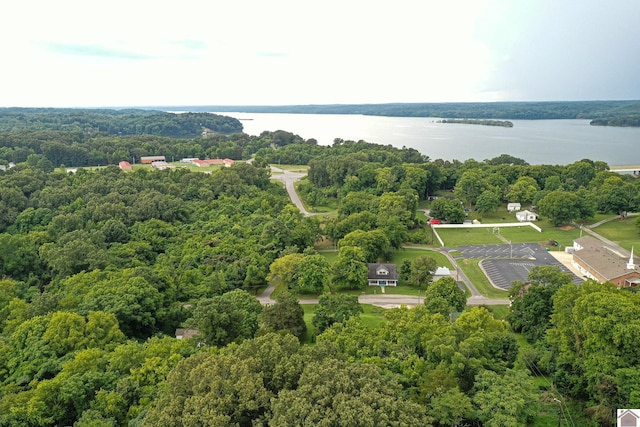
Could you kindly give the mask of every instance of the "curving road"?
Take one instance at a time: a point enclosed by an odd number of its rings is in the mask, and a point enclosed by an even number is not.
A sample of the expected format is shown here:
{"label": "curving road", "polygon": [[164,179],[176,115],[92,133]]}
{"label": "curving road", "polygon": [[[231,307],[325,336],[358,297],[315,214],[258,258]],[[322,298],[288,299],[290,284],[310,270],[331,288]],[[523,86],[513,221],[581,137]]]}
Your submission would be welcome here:
{"label": "curving road", "polygon": [[293,172],[285,170],[272,166],[271,167],[271,171],[276,173],[271,175],[271,179],[276,179],[282,181],[285,185],[286,190],[291,200],[298,209],[306,216],[311,216],[316,214],[311,213],[306,210],[295,189],[294,183],[304,177],[306,173]]}

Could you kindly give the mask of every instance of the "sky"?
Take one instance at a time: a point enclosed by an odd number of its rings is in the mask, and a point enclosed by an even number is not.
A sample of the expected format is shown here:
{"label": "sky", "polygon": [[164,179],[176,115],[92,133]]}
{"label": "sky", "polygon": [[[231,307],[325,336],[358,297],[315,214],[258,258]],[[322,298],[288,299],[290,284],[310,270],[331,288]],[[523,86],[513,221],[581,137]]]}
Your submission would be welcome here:
{"label": "sky", "polygon": [[0,107],[107,107],[205,105],[270,105],[414,102],[464,102],[640,99],[640,0],[367,0],[153,0],[22,0],[3,5],[3,22],[0,28]]}

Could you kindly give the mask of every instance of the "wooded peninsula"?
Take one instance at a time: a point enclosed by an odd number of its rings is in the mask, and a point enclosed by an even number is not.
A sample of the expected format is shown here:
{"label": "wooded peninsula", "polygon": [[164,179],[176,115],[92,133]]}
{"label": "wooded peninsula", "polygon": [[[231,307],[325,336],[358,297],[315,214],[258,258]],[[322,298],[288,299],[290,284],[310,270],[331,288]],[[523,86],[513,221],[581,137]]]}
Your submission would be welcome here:
{"label": "wooded peninsula", "polygon": [[460,124],[466,124],[479,125],[490,126],[509,127],[507,128],[513,127],[513,123],[511,121],[499,120],[490,120],[468,119],[444,119],[439,121],[439,123]]}
{"label": "wooded peninsula", "polygon": [[[459,258],[456,270],[451,263],[462,245],[501,244],[507,238],[490,231],[453,230],[449,236],[458,243],[440,248],[428,219],[457,224],[467,221],[512,222],[506,203],[516,203],[534,210],[545,233],[513,231],[507,245],[530,242],[550,248],[571,246],[586,226],[614,217],[610,237],[628,249],[640,246],[640,222],[631,213],[640,211],[640,178],[611,172],[605,162],[586,158],[568,165],[533,165],[507,154],[486,160],[446,161],[415,150],[340,139],[325,147],[284,130],[247,136],[238,120],[205,112],[180,114],[134,110],[2,109],[0,113],[0,426],[304,426],[554,426],[561,421],[583,426],[613,425],[616,408],[640,408],[640,296],[635,289],[576,277],[556,267],[532,267],[526,280],[511,283],[508,291],[492,288],[475,258]],[[361,295],[380,295],[382,288],[368,285],[368,266],[375,263],[397,265],[398,286],[386,290],[390,296],[406,296],[409,303],[387,309],[360,303]],[[278,176],[295,171],[305,176],[294,187],[312,215],[304,216],[292,203]],[[511,304],[469,305],[470,291],[460,272],[477,287],[485,301],[507,301]],[[445,265],[460,274],[434,280],[435,269]],[[142,164],[142,159],[163,157],[161,163]],[[631,101],[614,108],[636,109]]]}

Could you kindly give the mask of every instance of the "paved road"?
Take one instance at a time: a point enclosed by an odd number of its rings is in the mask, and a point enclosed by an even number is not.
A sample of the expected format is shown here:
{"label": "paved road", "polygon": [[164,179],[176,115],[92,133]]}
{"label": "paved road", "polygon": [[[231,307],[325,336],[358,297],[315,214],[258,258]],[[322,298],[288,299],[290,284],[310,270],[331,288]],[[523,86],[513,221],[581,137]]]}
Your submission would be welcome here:
{"label": "paved road", "polygon": [[[416,305],[423,304],[425,298],[421,297],[392,294],[365,294],[358,297],[360,303],[373,305],[384,308],[394,308],[403,305],[411,307]],[[511,302],[509,300],[491,299],[478,295],[470,297],[467,301],[467,305],[507,305]],[[270,286],[261,294],[257,298],[262,305],[273,304],[276,302],[270,296],[274,289],[274,286]],[[300,300],[300,304],[318,304],[318,298],[305,298]]]}
{"label": "paved road", "polygon": [[300,211],[306,216],[311,216],[316,214],[311,213],[306,210],[297,193],[295,189],[294,183],[307,175],[304,173],[293,172],[285,170],[272,166],[271,165],[271,170],[276,173],[271,175],[271,178],[279,180],[283,182],[291,200]]}

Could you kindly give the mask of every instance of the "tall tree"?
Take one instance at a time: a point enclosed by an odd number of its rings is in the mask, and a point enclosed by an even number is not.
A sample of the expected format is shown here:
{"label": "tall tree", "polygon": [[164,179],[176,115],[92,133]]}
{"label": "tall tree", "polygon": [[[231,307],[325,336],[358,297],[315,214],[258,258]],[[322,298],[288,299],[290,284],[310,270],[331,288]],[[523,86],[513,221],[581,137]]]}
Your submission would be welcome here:
{"label": "tall tree", "polygon": [[476,392],[473,398],[473,402],[478,408],[479,418],[483,421],[483,425],[489,427],[503,427],[507,426],[516,427],[530,424],[534,419],[537,413],[538,394],[532,380],[525,371],[515,370],[508,370],[501,376],[494,372],[485,370],[479,373],[475,386]]}
{"label": "tall tree", "polygon": [[548,194],[539,201],[539,210],[541,214],[549,218],[555,226],[566,224],[580,217],[579,200],[576,194],[571,192],[557,190]]}
{"label": "tall tree", "polygon": [[426,288],[430,285],[433,274],[437,267],[437,263],[435,259],[427,255],[422,255],[411,260],[411,272],[409,276],[409,281],[410,285],[415,287]]}
{"label": "tall tree", "polygon": [[341,246],[338,255],[338,260],[332,265],[332,286],[337,289],[362,289],[366,287],[368,283],[367,277],[368,273],[367,263],[365,261],[364,253],[361,248],[350,246]]}
{"label": "tall tree", "polygon": [[266,306],[262,314],[262,320],[264,327],[268,331],[279,331],[284,330],[290,332],[300,340],[304,338],[307,330],[304,318],[304,311],[300,305],[298,299],[292,294],[286,291],[278,294],[275,304]]}
{"label": "tall tree", "polygon": [[432,283],[426,290],[424,296],[424,305],[433,313],[439,313],[447,317],[451,312],[459,312],[463,311],[467,303],[465,293],[462,289],[459,288],[455,280],[450,277],[444,277]]}
{"label": "tall tree", "polygon": [[340,294],[322,294],[319,299],[319,303],[312,321],[315,328],[320,332],[325,330],[335,323],[340,323],[345,321],[352,317],[358,316],[363,312],[363,308],[358,301],[358,297],[354,295]]}
{"label": "tall tree", "polygon": [[193,315],[188,324],[198,329],[202,337],[208,345],[223,346],[233,342],[239,342],[253,337],[258,329],[258,319],[263,309],[259,302],[254,297],[244,290],[237,289],[218,296],[201,300],[197,303],[193,311]]}
{"label": "tall tree", "polygon": [[294,292],[303,293],[318,293],[322,292],[329,279],[330,265],[326,258],[318,254],[313,255],[306,255],[299,261],[291,288]]}
{"label": "tall tree", "polygon": [[487,213],[492,212],[496,210],[500,207],[501,203],[500,199],[498,195],[495,191],[485,190],[478,198],[476,202],[476,208],[479,212],[483,213]]}

